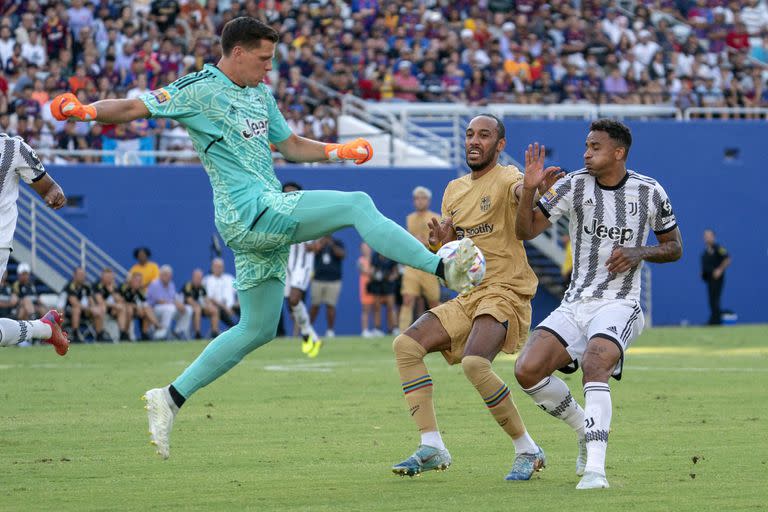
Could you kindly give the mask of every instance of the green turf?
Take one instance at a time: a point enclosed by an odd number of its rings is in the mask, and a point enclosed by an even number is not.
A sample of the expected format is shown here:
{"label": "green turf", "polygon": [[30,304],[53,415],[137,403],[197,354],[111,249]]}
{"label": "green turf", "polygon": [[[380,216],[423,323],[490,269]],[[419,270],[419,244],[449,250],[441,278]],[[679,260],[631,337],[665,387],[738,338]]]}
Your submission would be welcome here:
{"label": "green turf", "polygon": [[[302,357],[297,340],[279,340],[252,354],[229,374],[197,394],[183,409],[172,436],[172,459],[159,461],[148,442],[146,420],[139,397],[145,389],[169,382],[200,352],[203,342],[74,346],[66,358],[58,358],[50,347],[0,349],[0,510],[315,510],[319,511],[428,510],[492,511],[497,510],[756,510],[766,507],[768,472],[766,393],[768,386],[768,327],[756,326],[714,329],[654,329],[645,333],[628,359],[623,381],[612,384],[614,412],[607,468],[612,489],[605,491],[575,491],[575,439],[566,426],[539,410],[515,385],[511,358],[500,359],[495,366],[510,388],[532,435],[548,453],[549,467],[529,482],[511,483],[502,481],[512,462],[513,449],[457,366],[448,368],[439,355],[427,359],[434,380],[438,420],[455,463],[448,472],[403,479],[390,473],[390,466],[411,454],[419,441],[404,404],[388,340],[337,339],[327,343],[317,361]],[[567,378],[577,398],[582,399],[577,376]]]}

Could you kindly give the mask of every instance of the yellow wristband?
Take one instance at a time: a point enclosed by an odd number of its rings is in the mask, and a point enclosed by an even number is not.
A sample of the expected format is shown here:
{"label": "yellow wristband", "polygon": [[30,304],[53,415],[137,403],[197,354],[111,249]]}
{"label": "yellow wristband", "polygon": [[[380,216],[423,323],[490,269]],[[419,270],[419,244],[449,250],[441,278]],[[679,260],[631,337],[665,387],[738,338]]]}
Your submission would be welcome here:
{"label": "yellow wristband", "polygon": [[433,246],[428,240],[428,245],[429,249],[433,252],[437,252],[442,246],[443,245],[442,242],[438,242],[438,244]]}

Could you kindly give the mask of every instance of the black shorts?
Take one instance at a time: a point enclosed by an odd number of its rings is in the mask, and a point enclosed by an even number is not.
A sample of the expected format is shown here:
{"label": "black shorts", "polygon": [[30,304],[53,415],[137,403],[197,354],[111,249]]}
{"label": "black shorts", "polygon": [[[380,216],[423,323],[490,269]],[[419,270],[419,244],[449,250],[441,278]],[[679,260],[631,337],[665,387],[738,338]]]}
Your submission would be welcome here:
{"label": "black shorts", "polygon": [[371,295],[378,296],[386,296],[395,294],[396,284],[394,281],[388,281],[370,280],[367,286],[367,290]]}

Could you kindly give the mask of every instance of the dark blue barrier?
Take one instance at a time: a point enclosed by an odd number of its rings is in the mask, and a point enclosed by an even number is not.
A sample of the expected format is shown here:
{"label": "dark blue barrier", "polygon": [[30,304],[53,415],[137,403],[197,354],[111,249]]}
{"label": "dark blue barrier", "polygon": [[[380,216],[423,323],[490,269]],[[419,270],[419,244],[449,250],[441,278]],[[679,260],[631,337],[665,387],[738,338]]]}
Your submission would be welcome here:
{"label": "dark blue barrier", "polygon": [[[704,285],[699,278],[699,260],[702,247],[701,232],[707,227],[715,228],[722,243],[732,252],[734,263],[727,273],[723,305],[738,312],[741,322],[768,322],[761,298],[768,287],[766,265],[768,230],[763,223],[768,202],[761,190],[763,167],[768,159],[768,124],[756,122],[706,123],[632,122],[634,140],[628,167],[658,179],[670,195],[683,233],[686,253],[679,263],[653,266],[654,321],[658,324],[701,323],[708,317]],[[146,245],[153,249],[153,260],[174,265],[177,285],[181,287],[195,267],[207,268],[211,255],[211,237],[214,233],[212,196],[206,175],[200,167],[168,167],[50,166],[50,170],[69,195],[82,197],[82,208],[65,210],[62,215],[125,265],[132,265],[131,252],[135,246]],[[434,191],[433,209],[439,210],[442,191],[455,172],[447,169],[410,169],[284,166],[276,172],[282,181],[295,180],[308,189],[362,190],[370,194],[382,212],[400,223],[411,210],[410,191],[419,184]],[[552,152],[551,162],[572,170],[580,168],[588,122],[513,121],[507,124],[508,135],[507,152],[521,161],[525,144],[537,140],[546,144]],[[345,334],[359,333],[359,307],[356,263],[360,238],[349,228],[338,233],[348,249],[336,331]],[[542,291],[534,302],[534,321],[542,319],[557,305],[555,300]],[[224,251],[229,272],[234,272],[230,251]],[[324,332],[324,321],[320,321],[320,333]]]}

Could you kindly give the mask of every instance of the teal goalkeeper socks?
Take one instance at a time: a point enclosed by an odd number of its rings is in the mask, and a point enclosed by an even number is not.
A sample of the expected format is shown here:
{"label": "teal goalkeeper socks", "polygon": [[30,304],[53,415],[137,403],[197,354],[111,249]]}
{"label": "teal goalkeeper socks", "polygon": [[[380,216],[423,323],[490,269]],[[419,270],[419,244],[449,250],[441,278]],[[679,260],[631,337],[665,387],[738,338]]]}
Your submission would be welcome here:
{"label": "teal goalkeeper socks", "polygon": [[435,273],[441,258],[427,250],[427,248],[403,228],[379,212],[370,197],[362,192],[322,191],[305,191],[295,208],[292,215],[299,223],[294,236],[294,242],[310,241],[332,233],[342,228],[351,226],[355,228],[363,239],[375,251],[390,259],[429,273]]}
{"label": "teal goalkeeper socks", "polygon": [[214,339],[197,358],[171,385],[186,399],[198,390],[214,381],[237,364],[249,353],[270,341],[275,337],[283,301],[284,284],[279,279],[270,279],[252,288],[238,292],[241,310],[241,315],[239,323]]}

